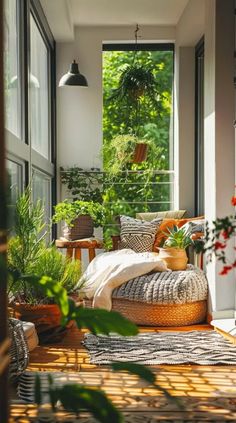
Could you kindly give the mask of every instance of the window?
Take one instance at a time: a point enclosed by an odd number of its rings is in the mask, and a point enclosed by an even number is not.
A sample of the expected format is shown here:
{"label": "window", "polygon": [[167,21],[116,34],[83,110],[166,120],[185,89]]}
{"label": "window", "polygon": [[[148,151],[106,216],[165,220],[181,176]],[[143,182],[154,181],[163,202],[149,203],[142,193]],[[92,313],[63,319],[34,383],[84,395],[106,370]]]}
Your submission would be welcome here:
{"label": "window", "polygon": [[33,193],[33,199],[35,202],[39,199],[41,200],[43,205],[44,205],[45,215],[45,220],[49,223],[47,218],[51,217],[51,206],[50,208],[51,200],[51,181],[49,177],[41,172],[34,170],[33,173],[33,181],[32,185]]}
{"label": "window", "polygon": [[49,130],[49,85],[48,74],[49,76],[48,50],[32,15],[30,17],[30,82],[29,80],[30,94],[31,140],[33,149],[35,150],[47,159],[49,158],[50,153]]}
{"label": "window", "polygon": [[6,131],[7,151],[10,191],[9,206],[12,210],[15,203],[17,192],[22,192],[25,183],[31,183],[33,199],[42,198],[45,202],[45,218],[47,222],[51,215],[52,201],[55,197],[55,93],[55,43],[51,32],[42,10],[39,0],[5,0],[5,47],[4,56],[6,107]]}
{"label": "window", "polygon": [[20,116],[21,97],[20,94],[20,77],[19,54],[19,34],[18,15],[17,0],[8,0],[5,2],[4,25],[4,57],[5,79],[5,124],[7,129],[20,138],[21,133]]}
{"label": "window", "polygon": [[[146,139],[149,143],[147,158],[142,163],[134,164],[128,162],[117,176],[113,178],[112,183],[104,184],[106,191],[106,199],[113,215],[126,214],[135,216],[136,212],[147,211],[159,211],[173,209],[173,194],[174,180],[173,157],[173,110],[172,103],[174,60],[174,46],[170,44],[138,44],[138,49],[135,44],[103,44],[103,167],[105,172],[109,170],[114,149],[111,149],[112,141],[121,134],[129,136],[130,132],[141,142]],[[151,72],[155,80],[155,91],[138,92],[134,94],[131,89],[128,96],[124,97],[125,88],[128,84],[126,79],[126,86],[123,79],[123,88],[118,91],[120,76],[125,69],[132,71],[134,64],[138,69],[143,68],[142,74]],[[122,93],[117,100],[116,93]]]}
{"label": "window", "polygon": [[7,160],[6,162],[7,180],[7,191],[6,191],[8,195],[7,199],[8,217],[8,224],[9,228],[11,228],[14,222],[14,217],[15,207],[18,196],[22,193],[23,187],[23,174],[24,164],[11,160]]}

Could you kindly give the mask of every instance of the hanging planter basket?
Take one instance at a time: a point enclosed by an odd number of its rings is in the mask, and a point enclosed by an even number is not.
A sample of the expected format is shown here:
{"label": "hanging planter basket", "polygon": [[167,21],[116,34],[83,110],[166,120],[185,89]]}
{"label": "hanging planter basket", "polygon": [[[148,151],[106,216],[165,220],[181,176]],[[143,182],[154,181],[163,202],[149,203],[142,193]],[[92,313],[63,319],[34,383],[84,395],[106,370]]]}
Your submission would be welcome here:
{"label": "hanging planter basket", "polygon": [[92,218],[88,215],[82,215],[72,221],[73,225],[72,227],[71,227],[66,224],[66,222],[62,229],[63,233],[63,237],[70,241],[92,237],[94,232],[94,224]]}
{"label": "hanging planter basket", "polygon": [[147,159],[148,148],[148,144],[144,143],[140,143],[136,144],[134,153],[133,162],[134,163],[141,163]]}

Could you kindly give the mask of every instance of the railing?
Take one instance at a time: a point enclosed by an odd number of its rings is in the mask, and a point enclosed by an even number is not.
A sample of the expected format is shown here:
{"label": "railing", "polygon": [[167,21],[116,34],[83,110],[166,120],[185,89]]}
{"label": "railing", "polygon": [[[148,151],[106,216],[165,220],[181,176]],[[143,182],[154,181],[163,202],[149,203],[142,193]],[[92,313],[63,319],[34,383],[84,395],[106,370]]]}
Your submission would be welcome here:
{"label": "railing", "polygon": [[[74,185],[78,179],[79,183],[84,181],[88,183],[88,193],[98,187],[100,191],[111,217],[116,215],[123,214],[134,216],[139,212],[149,212],[169,210],[173,209],[174,201],[174,177],[175,175],[173,170],[126,170],[118,174],[112,176],[97,169],[91,170],[83,170],[79,168],[72,168],[65,170],[61,170],[61,179],[65,182],[73,173],[74,177]],[[112,217],[106,227],[111,228],[116,225]],[[74,198],[71,194],[71,189],[67,193],[71,199]],[[79,190],[76,191],[79,195]]]}

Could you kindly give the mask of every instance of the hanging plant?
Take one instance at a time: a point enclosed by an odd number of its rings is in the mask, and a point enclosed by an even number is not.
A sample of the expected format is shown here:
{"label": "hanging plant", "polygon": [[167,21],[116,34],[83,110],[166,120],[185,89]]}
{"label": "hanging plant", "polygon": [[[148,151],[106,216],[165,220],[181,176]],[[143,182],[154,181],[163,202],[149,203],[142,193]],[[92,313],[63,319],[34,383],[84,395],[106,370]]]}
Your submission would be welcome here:
{"label": "hanging plant", "polygon": [[127,65],[125,69],[122,72],[119,79],[118,87],[114,89],[110,99],[123,100],[128,100],[132,102],[136,103],[140,101],[141,97],[145,96],[154,102],[158,101],[157,100],[158,94],[158,85],[155,76],[153,72],[153,68],[145,64],[145,66],[141,64],[136,61],[137,57],[138,45],[137,43],[138,39],[138,33],[140,29],[138,25],[136,25],[135,36],[135,46],[133,58],[133,62],[131,65]]}
{"label": "hanging plant", "polygon": [[114,89],[110,99],[120,101],[125,99],[134,102],[140,101],[142,96],[146,96],[153,101],[157,101],[158,93],[158,85],[153,72],[152,68],[142,65],[138,63],[133,63],[132,65],[128,65],[123,71],[120,76],[118,86],[116,89]]}
{"label": "hanging plant", "polygon": [[135,135],[131,134],[119,134],[111,140],[109,146],[110,156],[111,156],[109,169],[107,169],[107,172],[112,175],[116,175],[122,171],[127,169],[128,164],[136,163],[140,163],[146,160],[149,146],[153,144],[151,140],[141,139]]}

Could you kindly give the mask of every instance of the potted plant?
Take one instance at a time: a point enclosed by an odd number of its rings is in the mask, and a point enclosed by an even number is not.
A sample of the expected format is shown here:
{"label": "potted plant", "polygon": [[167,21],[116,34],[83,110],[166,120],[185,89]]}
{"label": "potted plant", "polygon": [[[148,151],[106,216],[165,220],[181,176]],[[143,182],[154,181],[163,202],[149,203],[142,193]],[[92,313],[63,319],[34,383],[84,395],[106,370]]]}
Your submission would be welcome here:
{"label": "potted plant", "polygon": [[[46,296],[41,286],[37,282],[33,285],[26,280],[32,275],[43,276],[47,276],[71,293],[81,274],[80,263],[78,260],[74,261],[69,260],[53,247],[47,247],[46,240],[48,233],[48,228],[44,221],[44,210],[40,201],[33,205],[31,201],[31,193],[29,188],[18,200],[16,206],[15,223],[12,229],[15,235],[9,240],[8,247],[8,268],[10,275],[8,288],[9,304],[13,309],[17,317],[21,317],[24,320],[35,323],[37,330],[42,333],[49,330],[59,329],[61,317],[60,309],[53,299]],[[15,276],[24,275],[24,278],[20,277]]]}
{"label": "potted plant", "polygon": [[63,221],[64,222],[63,231],[63,235],[66,239],[71,240],[81,239],[86,238],[93,236],[94,226],[96,227],[103,226],[105,222],[106,216],[106,210],[104,206],[98,203],[92,202],[88,202],[76,200],[72,202],[66,200],[55,205],[55,213],[52,220],[56,223]]}
{"label": "potted plant", "polygon": [[[151,143],[151,141],[144,139],[139,139],[136,135],[130,134],[119,134],[113,138],[109,144],[109,154],[110,158],[109,169],[107,169],[108,173],[115,175],[125,169],[128,164],[136,163],[140,163],[146,160],[147,155],[148,147]],[[105,148],[107,151],[107,146]]]}
{"label": "potted plant", "polygon": [[168,232],[163,232],[167,238],[164,243],[162,248],[159,248],[159,257],[166,262],[168,268],[172,270],[185,270],[187,266],[188,258],[186,252],[186,248],[194,243],[191,238],[191,229],[187,227],[183,227],[179,228],[174,225],[172,229],[168,228]]}

